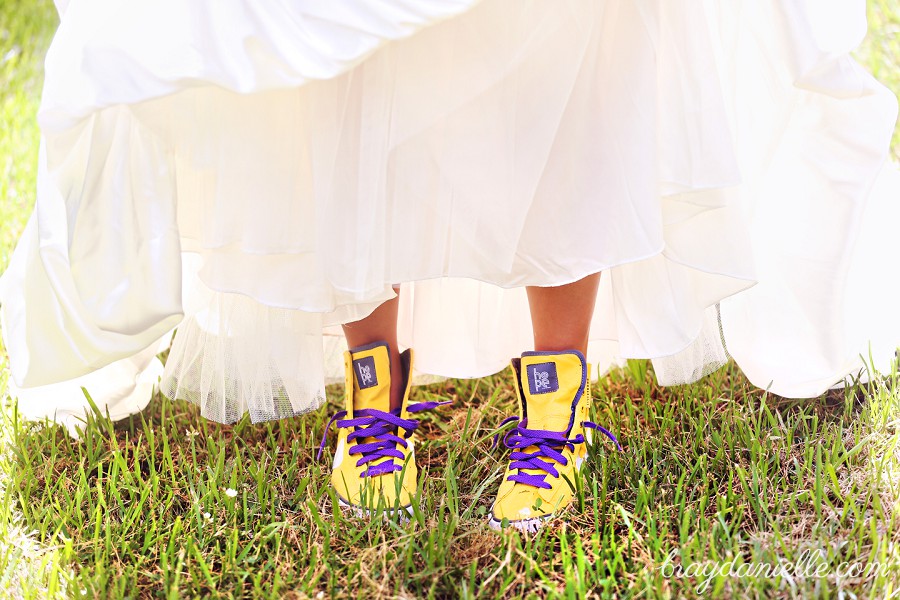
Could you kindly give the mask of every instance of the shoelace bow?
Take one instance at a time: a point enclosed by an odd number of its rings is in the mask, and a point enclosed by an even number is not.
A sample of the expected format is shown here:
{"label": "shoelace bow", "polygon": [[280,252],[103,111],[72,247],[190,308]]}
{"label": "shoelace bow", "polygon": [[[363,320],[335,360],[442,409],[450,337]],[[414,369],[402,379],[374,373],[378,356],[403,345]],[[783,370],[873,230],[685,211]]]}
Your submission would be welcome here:
{"label": "shoelace bow", "polygon": [[[361,458],[357,461],[356,466],[370,465],[361,473],[361,477],[370,477],[403,470],[403,465],[395,463],[395,459],[405,460],[405,454],[396,448],[398,444],[405,449],[408,445],[408,439],[419,426],[419,419],[404,419],[400,417],[401,409],[394,409],[389,412],[373,409],[360,409],[354,411],[354,419],[344,419],[348,414],[346,410],[337,412],[331,419],[326,427],[317,456],[319,461],[326,444],[328,430],[336,420],[338,428],[356,428],[346,436],[348,443],[356,442],[349,451],[350,455],[360,454]],[[437,407],[452,403],[448,402],[422,402],[407,406],[407,413],[416,413],[431,410]],[[373,441],[361,442],[366,438],[372,438]],[[404,435],[396,435],[402,431]]]}
{"label": "shoelace bow", "polygon": [[[519,473],[508,476],[508,480],[540,488],[549,489],[553,486],[544,480],[549,475],[558,478],[559,474],[554,463],[566,466],[569,460],[561,453],[566,448],[574,452],[574,445],[586,442],[583,433],[568,439],[564,433],[545,430],[527,429],[527,419],[524,419],[517,427],[506,434],[503,439],[504,446],[512,450],[510,469],[519,469]],[[622,452],[622,447],[612,433],[598,424],[588,421],[582,421],[584,427],[600,431],[613,441],[618,449]],[[521,420],[519,416],[512,416],[501,422],[500,427],[508,423]],[[523,474],[522,469],[533,469],[545,472],[541,474]],[[526,452],[522,450],[532,446],[538,449],[532,452]],[[497,445],[499,434],[494,439],[494,446]]]}

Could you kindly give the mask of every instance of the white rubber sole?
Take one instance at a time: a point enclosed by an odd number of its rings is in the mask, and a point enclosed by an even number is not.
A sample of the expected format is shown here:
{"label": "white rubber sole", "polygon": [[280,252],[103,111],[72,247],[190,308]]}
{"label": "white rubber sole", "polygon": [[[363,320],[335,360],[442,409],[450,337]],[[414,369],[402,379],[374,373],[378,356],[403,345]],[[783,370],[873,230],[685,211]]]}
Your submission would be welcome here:
{"label": "white rubber sole", "polygon": [[[536,533],[548,523],[555,516],[551,514],[546,516],[521,520],[509,520],[507,528],[513,528],[524,533]],[[497,531],[501,531],[505,528],[502,525],[502,520],[498,520],[491,516],[488,522],[490,528]]]}
{"label": "white rubber sole", "polygon": [[362,519],[368,519],[380,515],[384,521],[391,521],[398,520],[402,524],[408,523],[414,513],[412,505],[395,509],[394,508],[384,509],[370,509],[348,503],[342,498],[338,497],[338,503],[341,509],[351,513],[354,517]]}

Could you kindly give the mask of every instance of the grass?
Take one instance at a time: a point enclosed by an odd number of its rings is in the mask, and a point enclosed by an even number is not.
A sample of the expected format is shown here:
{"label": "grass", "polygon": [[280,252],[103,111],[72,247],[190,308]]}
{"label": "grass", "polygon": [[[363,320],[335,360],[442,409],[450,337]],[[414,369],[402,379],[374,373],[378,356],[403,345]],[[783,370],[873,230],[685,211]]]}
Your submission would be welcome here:
{"label": "grass", "polygon": [[[489,532],[484,519],[502,475],[505,454],[491,449],[491,434],[515,404],[509,372],[475,381],[448,381],[414,390],[414,400],[453,400],[453,405],[426,416],[417,453],[422,476],[422,503],[408,526],[351,519],[338,512],[328,481],[329,462],[313,460],[327,417],[339,406],[341,389],[329,388],[329,407],[312,415],[273,423],[223,426],[202,419],[193,405],[157,397],[142,414],[114,424],[102,418],[90,418],[81,442],[72,441],[61,428],[23,421],[7,398],[0,421],[0,597],[288,597],[360,596],[493,598],[522,596],[545,597],[889,597],[900,587],[900,418],[900,382],[896,369],[877,383],[806,401],[784,400],[755,389],[732,364],[694,385],[660,389],[646,361],[633,361],[594,387],[597,422],[611,426],[625,443],[625,453],[596,446],[568,517],[534,537]],[[33,202],[37,136],[34,119],[39,91],[40,61],[56,19],[51,5],[45,1],[0,10],[0,112],[4,128],[0,138],[0,266],[5,265]],[[889,0],[869,1],[872,32],[858,57],[887,84],[900,91],[900,10]],[[782,564],[786,570],[778,576],[710,574],[713,567],[739,570]],[[0,367],[0,392],[9,371]],[[854,565],[870,572],[846,573]]]}
{"label": "grass", "polygon": [[[451,381],[415,390],[420,399],[442,398],[456,401],[444,414],[427,416],[418,456],[429,476],[423,479],[423,503],[408,526],[351,519],[338,512],[328,480],[328,461],[315,462],[315,449],[327,412],[275,423],[223,426],[201,419],[193,406],[158,397],[144,413],[119,423],[92,418],[82,442],[73,442],[61,429],[17,421],[14,411],[5,425],[11,444],[3,465],[7,477],[7,501],[59,557],[45,587],[65,584],[68,595],[90,597],[272,596],[354,595],[493,598],[532,595],[580,598],[610,595],[699,596],[712,591],[738,596],[808,596],[831,590],[878,597],[900,581],[900,533],[896,503],[898,491],[898,394],[896,373],[882,384],[814,401],[791,401],[770,397],[750,386],[734,368],[725,368],[696,385],[659,389],[646,368],[640,381],[627,372],[613,373],[595,393],[599,422],[614,423],[628,450],[621,454],[595,448],[577,505],[569,511],[569,519],[534,537],[490,533],[483,522],[503,468],[503,455],[490,449],[490,434],[515,403],[506,375],[475,381]],[[828,574],[824,577],[766,578],[666,577],[666,568],[733,560],[752,566],[797,560],[805,552],[812,552]],[[887,565],[885,573],[839,580],[836,573],[843,562]],[[330,412],[337,409],[339,389],[330,389]]]}
{"label": "grass", "polygon": [[[0,168],[0,271],[7,265],[15,242],[23,229],[33,206],[39,134],[35,116],[39,97],[42,74],[41,61],[57,21],[52,2],[18,2],[14,10],[7,3],[0,7]],[[3,499],[0,505],[0,596],[25,597],[51,597],[57,594],[71,570],[72,554],[59,549],[54,542],[33,535],[33,524],[27,522],[18,507],[18,489],[9,476],[16,468],[13,443],[15,433],[8,411],[10,402],[5,391],[8,374],[5,351],[0,342],[0,394],[4,399],[3,413],[0,417],[0,493]]]}
{"label": "grass", "polygon": [[39,132],[35,116],[37,110],[42,78],[41,62],[57,22],[55,11],[51,2],[45,1],[17,3],[15,10],[5,3],[0,7],[0,122],[2,126],[0,133],[0,225],[0,270],[5,269],[15,241],[24,227],[34,202],[34,183],[36,179]]}
{"label": "grass", "polygon": [[[866,40],[857,51],[857,57],[870,71],[876,77],[896,94],[900,93],[900,8],[895,0],[867,0],[867,14],[869,25],[869,32]],[[892,141],[892,156],[895,161],[900,161],[900,126],[894,130]]]}

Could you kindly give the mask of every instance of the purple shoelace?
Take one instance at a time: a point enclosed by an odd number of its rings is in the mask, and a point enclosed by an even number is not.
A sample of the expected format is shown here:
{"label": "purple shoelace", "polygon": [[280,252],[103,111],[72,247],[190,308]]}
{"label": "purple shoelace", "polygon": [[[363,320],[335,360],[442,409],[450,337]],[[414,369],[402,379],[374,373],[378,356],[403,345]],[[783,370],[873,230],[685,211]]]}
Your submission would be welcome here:
{"label": "purple shoelace", "polygon": [[[527,429],[527,418],[514,429],[506,434],[503,439],[504,446],[514,451],[510,454],[510,469],[520,469],[519,473],[508,476],[508,480],[540,488],[549,489],[553,486],[544,480],[549,475],[560,477],[554,463],[568,465],[568,459],[561,453],[565,447],[574,452],[574,445],[586,442],[582,433],[572,438],[567,438],[565,433],[543,430]],[[615,443],[616,447],[621,451],[621,446],[615,436],[605,428],[590,421],[583,421],[582,426],[600,431]],[[512,416],[501,422],[500,427],[511,422],[519,421],[519,416]],[[523,468],[545,471],[541,474],[530,474],[522,473]],[[537,447],[536,451],[525,453],[524,449],[532,446]],[[497,444],[497,436],[493,445]]]}
{"label": "purple shoelace", "polygon": [[[346,420],[347,410],[340,411],[333,416],[326,427],[317,456],[319,461],[326,444],[327,434],[331,424],[337,421],[338,428],[355,428],[347,437],[348,443],[356,442],[349,451],[350,455],[361,454],[356,466],[369,465],[360,475],[364,477],[371,477],[402,470],[404,466],[396,463],[395,459],[405,460],[405,455],[397,448],[398,444],[404,448],[408,446],[407,440],[418,427],[420,422],[416,419],[404,419],[400,417],[401,409],[395,409],[389,412],[373,409],[354,410],[354,418]],[[452,403],[448,402],[423,402],[407,406],[407,413],[416,413],[431,410],[437,407]],[[361,442],[366,438],[372,438],[373,441]],[[402,437],[397,434],[403,431]]]}

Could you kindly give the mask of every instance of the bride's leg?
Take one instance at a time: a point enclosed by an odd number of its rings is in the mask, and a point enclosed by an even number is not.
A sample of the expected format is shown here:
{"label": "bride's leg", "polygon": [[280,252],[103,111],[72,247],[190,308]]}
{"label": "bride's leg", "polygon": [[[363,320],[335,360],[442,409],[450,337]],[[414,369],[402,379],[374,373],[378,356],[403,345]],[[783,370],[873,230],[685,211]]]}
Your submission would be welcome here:
{"label": "bride's leg", "polygon": [[586,354],[590,326],[599,284],[600,272],[569,284],[553,287],[528,287],[527,291],[531,313],[534,334],[535,350],[548,351],[578,350]]}
{"label": "bride's leg", "polygon": [[362,517],[370,517],[384,509],[387,515],[407,521],[417,500],[417,469],[410,435],[419,422],[408,414],[430,409],[429,405],[421,403],[409,404],[409,388],[413,357],[411,352],[399,353],[397,339],[398,297],[379,305],[368,317],[343,326],[350,351],[344,354],[347,376],[343,410],[331,419],[336,422],[339,431],[332,472],[332,482],[341,505]]}
{"label": "bride's leg", "polygon": [[[386,342],[390,348],[391,392],[391,409],[400,408],[402,402],[404,378],[401,365],[397,341],[397,326],[399,298],[395,298],[382,304],[366,318],[343,325],[343,329],[348,345],[351,349],[377,342]],[[399,286],[394,288],[399,291]]]}
{"label": "bride's leg", "polygon": [[590,435],[586,428],[595,426],[589,420],[591,398],[590,387],[590,369],[585,360],[591,321],[599,284],[599,274],[594,274],[569,284],[553,287],[531,287],[527,289],[532,319],[536,353],[527,352],[513,362],[520,405],[519,426],[503,440],[513,451],[491,512],[489,525],[498,530],[505,522],[520,530],[534,532],[573,500],[575,493],[571,483],[586,456],[585,441]]}

